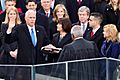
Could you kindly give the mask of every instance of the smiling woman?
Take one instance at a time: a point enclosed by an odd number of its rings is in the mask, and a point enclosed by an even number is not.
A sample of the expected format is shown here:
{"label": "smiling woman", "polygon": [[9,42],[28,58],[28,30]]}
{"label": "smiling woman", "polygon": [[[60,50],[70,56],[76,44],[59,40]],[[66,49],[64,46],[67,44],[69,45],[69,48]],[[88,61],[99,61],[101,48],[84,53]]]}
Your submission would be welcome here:
{"label": "smiling woman", "polygon": [[53,20],[56,22],[58,22],[59,19],[65,17],[65,18],[69,18],[67,11],[64,5],[63,4],[60,4],[56,5],[56,6],[53,12]]}
{"label": "smiling woman", "polygon": [[[59,20],[57,25],[57,29],[58,33],[56,33],[53,35],[52,44],[54,46],[57,48],[62,48],[67,44],[71,43],[72,42],[72,38],[70,33],[72,26],[72,24],[69,18],[62,18],[60,19]],[[52,61],[50,62],[56,62],[58,59],[60,54],[60,50],[58,53],[53,51],[53,53],[48,55],[48,62]]]}
{"label": "smiling woman", "polygon": [[[13,28],[17,27],[17,25],[21,23],[19,16],[19,14],[16,8],[12,6],[8,8],[6,12],[6,14],[5,21],[2,23],[1,27],[1,31],[5,36],[6,31],[10,31],[9,30],[8,28],[15,29]],[[8,45],[7,43],[5,44],[9,46],[7,46],[5,48],[5,53],[8,53],[3,55],[5,58],[3,58],[3,63],[10,63],[14,64],[15,62],[15,60],[17,56],[17,44],[18,43],[14,42],[10,44]]]}
{"label": "smiling woman", "polygon": [[67,11],[64,5],[62,4],[57,4],[53,12],[53,18],[51,23],[50,24],[50,37],[52,41],[53,35],[53,34],[57,33],[57,26],[56,26],[59,20],[59,19],[64,18],[69,18]]}
{"label": "smiling woman", "polygon": [[[17,53],[18,47],[17,42],[13,42],[9,44],[6,43],[4,39],[5,39],[5,35],[7,31],[9,31],[8,27],[9,29],[10,27],[13,31],[16,27],[19,27],[17,26],[21,23],[17,9],[15,7],[11,6],[12,7],[7,8],[5,19],[5,20],[1,25],[1,29],[0,29],[3,34],[3,38],[0,40],[4,41],[2,42],[3,44],[2,45],[4,48],[4,52],[1,58],[1,59],[0,63],[3,64],[15,64],[16,62],[17,57]],[[11,78],[12,80],[14,73],[14,69],[16,68],[12,67],[7,68],[7,71],[6,70],[6,68],[2,69],[0,72],[3,71],[5,72],[2,74],[3,75],[5,76],[2,76],[6,79],[10,79]],[[11,42],[11,39],[7,39],[9,40],[5,40]],[[10,73],[7,72],[8,70]],[[1,74],[0,75],[1,77]]]}

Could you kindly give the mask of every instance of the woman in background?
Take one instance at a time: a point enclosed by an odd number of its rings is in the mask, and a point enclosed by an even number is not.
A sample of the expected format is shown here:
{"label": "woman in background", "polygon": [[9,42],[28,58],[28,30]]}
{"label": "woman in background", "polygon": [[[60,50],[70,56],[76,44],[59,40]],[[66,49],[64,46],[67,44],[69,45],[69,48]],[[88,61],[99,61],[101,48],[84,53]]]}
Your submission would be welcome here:
{"label": "woman in background", "polygon": [[[17,42],[14,42],[10,44],[5,43],[4,40],[5,42],[4,37],[5,35],[8,30],[8,28],[16,29],[14,28],[21,23],[19,16],[19,14],[16,8],[12,6],[8,8],[6,12],[5,20],[1,25],[1,31],[3,34],[3,40],[2,44],[3,42],[2,46],[4,47],[4,52],[2,56],[2,60],[1,63],[4,64],[15,64],[17,56]],[[13,80],[14,79],[14,75],[15,67],[11,66],[6,66],[3,68],[0,68],[1,69],[0,72],[0,74],[1,72],[3,76],[2,77],[6,80]],[[8,41],[12,41],[10,40],[12,39],[8,40]],[[0,75],[1,77],[1,74]]]}
{"label": "woman in background", "polygon": [[62,4],[57,4],[53,12],[53,20],[50,24],[50,38],[52,41],[53,35],[53,34],[57,33],[57,26],[56,26],[58,22],[59,19],[64,18],[69,18],[67,11],[64,5]]}
{"label": "woman in background", "polygon": [[112,24],[116,25],[116,26],[119,32],[120,30],[120,0],[110,0],[108,5],[106,6],[104,15],[104,19],[103,24],[106,24],[104,25],[108,24]]}
{"label": "woman in background", "polygon": [[105,40],[106,39],[103,43],[101,49],[101,55],[105,57],[109,57],[118,59],[118,58],[120,54],[120,47],[118,35],[118,31],[115,25],[113,24],[109,24],[105,25],[103,29],[104,31],[103,32]]}
{"label": "woman in background", "polygon": [[[57,29],[58,33],[54,34],[53,36],[52,45],[56,47],[57,48],[62,48],[65,47],[63,46],[72,42],[71,34],[70,33],[72,26],[72,24],[69,18],[62,18],[58,20]],[[50,53],[48,57],[48,63],[49,61],[56,62],[58,60],[60,53],[60,52],[53,51],[51,55]]]}
{"label": "woman in background", "polygon": [[[102,45],[101,50],[101,56],[104,57],[110,58],[114,58],[118,59],[118,58],[120,54],[120,42],[118,36],[118,31],[115,25],[113,24],[108,24],[104,26],[103,31],[104,36],[105,40]],[[116,77],[117,79],[117,74],[116,76],[117,71],[115,70],[117,70],[117,66],[118,66],[117,62],[113,60],[108,60],[108,67],[107,65],[109,73],[108,76],[109,76],[108,79],[111,80],[117,80]],[[105,80],[106,78],[105,73],[106,75],[106,70],[105,66],[106,68],[106,64],[107,63],[103,62],[101,64],[101,80]]]}
{"label": "woman in background", "polygon": [[[19,14],[16,8],[12,6],[13,7],[9,7],[6,12],[6,15],[5,20],[1,25],[1,31],[3,34],[4,36],[8,30],[8,27],[12,28],[13,30],[16,26],[17,28],[17,25],[21,23],[19,16]],[[3,57],[4,55],[3,62],[3,63],[12,64],[16,63],[15,62],[15,60],[17,56],[17,42],[13,42],[15,43],[7,44],[5,42],[5,51]],[[10,41],[9,39],[8,41]]]}

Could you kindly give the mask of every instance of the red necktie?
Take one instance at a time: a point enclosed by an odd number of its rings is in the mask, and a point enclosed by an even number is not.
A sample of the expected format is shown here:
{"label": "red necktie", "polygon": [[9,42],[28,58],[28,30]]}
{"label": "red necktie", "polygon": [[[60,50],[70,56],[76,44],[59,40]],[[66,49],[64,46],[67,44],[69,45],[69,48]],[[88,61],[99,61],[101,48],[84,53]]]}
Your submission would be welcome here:
{"label": "red necktie", "polygon": [[91,31],[90,36],[93,37],[94,33],[95,32]]}
{"label": "red necktie", "polygon": [[48,17],[48,13],[46,13],[47,18]]}

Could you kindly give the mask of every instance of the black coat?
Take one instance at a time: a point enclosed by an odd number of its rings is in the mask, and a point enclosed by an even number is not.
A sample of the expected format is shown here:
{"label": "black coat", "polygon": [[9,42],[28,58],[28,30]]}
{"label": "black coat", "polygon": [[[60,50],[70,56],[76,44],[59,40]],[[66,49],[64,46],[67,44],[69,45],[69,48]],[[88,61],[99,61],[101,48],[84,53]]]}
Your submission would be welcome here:
{"label": "black coat", "polygon": [[6,36],[6,40],[9,44],[10,42],[8,40],[17,41],[18,43],[18,48],[17,63],[20,64],[37,64],[44,63],[45,59],[44,61],[44,57],[41,51],[41,47],[46,45],[49,44],[49,41],[45,31],[44,28],[43,28],[39,26],[35,26],[36,33],[37,39],[37,43],[36,47],[33,46],[29,31],[27,27],[27,25],[23,24],[19,25],[21,26],[16,27],[16,29],[12,32],[14,33],[8,34]]}
{"label": "black coat", "polygon": [[98,56],[98,52],[99,54],[98,49],[99,48],[97,48],[95,43],[91,41],[88,41],[84,39],[78,39],[69,44],[65,46],[64,47],[62,51],[60,56],[59,61],[64,61],[77,60],[82,59],[97,58]]}
{"label": "black coat", "polygon": [[2,23],[5,19],[6,14],[6,10],[0,14],[0,26]]}
{"label": "black coat", "polygon": [[93,4],[93,0],[82,0],[81,4],[79,5],[77,1],[78,0],[66,0],[66,7],[71,21],[73,23],[77,22],[79,20],[78,17],[78,13],[77,15],[79,7],[84,6],[86,6],[90,8],[91,12],[92,12],[94,5]]}
{"label": "black coat", "polygon": [[[53,35],[53,38],[52,43],[55,47],[59,48],[63,48],[66,44],[68,44],[72,42],[71,34],[69,33],[66,34],[61,40],[62,41],[58,41],[60,40],[60,33],[57,33]],[[56,62],[58,60],[60,53],[56,54],[55,52],[54,54],[50,54],[49,57],[49,61],[51,58],[53,62]]]}
{"label": "black coat", "polygon": [[[85,40],[86,39],[78,39],[69,44],[65,46],[64,47],[61,53],[58,61],[65,61],[76,60],[87,59],[100,57],[98,55],[98,50],[94,42]],[[80,62],[81,61],[77,62],[68,63],[68,74],[69,74],[68,76],[69,80],[99,80],[99,63],[96,61],[82,61]],[[58,65],[55,73],[60,77],[64,77],[63,75],[65,74],[63,73],[65,68],[64,66],[60,65],[59,66]]]}
{"label": "black coat", "polygon": [[65,46],[67,44],[72,42],[71,34],[69,33],[68,33],[64,36],[60,42],[59,41],[60,37],[60,33],[59,32],[53,35],[53,37],[52,44],[57,47],[59,48],[63,48],[63,46]]}
{"label": "black coat", "polygon": [[[40,13],[37,12],[36,15],[36,24],[41,26],[42,28],[43,26],[49,38],[50,32],[49,27],[49,23],[48,18],[44,15]],[[25,14],[24,13],[20,15],[20,20],[21,18],[22,23],[25,23]]]}
{"label": "black coat", "polygon": [[84,39],[91,41],[94,41],[96,44],[100,52],[102,44],[105,39],[104,40],[103,33],[103,28],[101,26],[91,38],[91,33],[92,29],[88,31],[84,37]]}
{"label": "black coat", "polygon": [[58,23],[52,20],[50,24],[50,39],[52,40],[53,39],[53,35],[58,32],[57,29],[57,25]]}
{"label": "black coat", "polygon": [[[54,9],[50,8],[50,14],[48,18],[49,20],[49,24],[52,20],[53,16],[53,10]],[[38,13],[40,13],[46,16],[46,14],[42,6],[38,11]]]}
{"label": "black coat", "polygon": [[[106,24],[115,24],[117,27],[118,30],[120,31],[120,25],[119,24],[120,24],[120,10],[118,9],[116,11],[113,10],[113,7],[111,5],[107,5],[105,9],[105,13],[104,13],[104,20],[103,20],[103,24],[107,25]],[[118,25],[119,25],[119,26]]]}
{"label": "black coat", "polygon": [[[15,42],[17,41],[13,42],[9,44],[8,44],[4,42],[3,42],[2,46],[4,46],[3,50],[4,48],[4,53],[2,57],[3,59],[2,58],[3,64],[15,64],[15,59],[12,57],[11,56],[9,52],[12,51],[13,51],[18,48],[17,42]],[[1,31],[5,37],[6,32],[8,28],[8,24],[4,24],[4,22],[1,26]],[[15,27],[19,26],[17,25],[16,24],[13,28],[14,31]],[[9,39],[9,41],[10,41],[10,40]]]}

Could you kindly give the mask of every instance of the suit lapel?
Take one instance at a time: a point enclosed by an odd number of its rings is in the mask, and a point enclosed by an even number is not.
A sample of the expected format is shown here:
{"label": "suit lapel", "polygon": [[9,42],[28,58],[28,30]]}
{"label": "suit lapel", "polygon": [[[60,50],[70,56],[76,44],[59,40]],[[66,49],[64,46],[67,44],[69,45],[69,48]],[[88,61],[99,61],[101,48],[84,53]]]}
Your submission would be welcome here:
{"label": "suit lapel", "polygon": [[[26,25],[24,30],[25,30],[25,33],[26,33],[28,40],[30,41],[30,44],[34,46],[32,42],[31,36],[29,31],[27,25]],[[37,32],[36,32],[36,37],[37,37]],[[37,30],[36,30],[37,31]]]}
{"label": "suit lapel", "polygon": [[27,26],[26,24],[24,28],[26,28],[24,30],[27,36],[27,37],[30,41],[32,43],[31,37]]}
{"label": "suit lapel", "polygon": [[66,34],[59,43],[61,45],[62,45],[67,42],[65,41],[68,41],[69,37],[68,39],[69,34]]}
{"label": "suit lapel", "polygon": [[90,32],[91,29],[92,31],[91,26],[90,28],[88,23],[87,26],[87,27],[85,31],[83,36],[86,36],[87,32]]}
{"label": "suit lapel", "polygon": [[97,37],[101,34],[102,34],[102,28],[100,27],[93,36],[92,39],[96,38]]}
{"label": "suit lapel", "polygon": [[[36,30],[37,44],[36,46],[39,46],[40,45],[40,43],[43,43],[41,42],[42,35],[41,35],[42,33],[41,33],[41,30],[39,29],[39,26],[35,26],[35,30]],[[39,45],[38,45],[39,44]]]}

